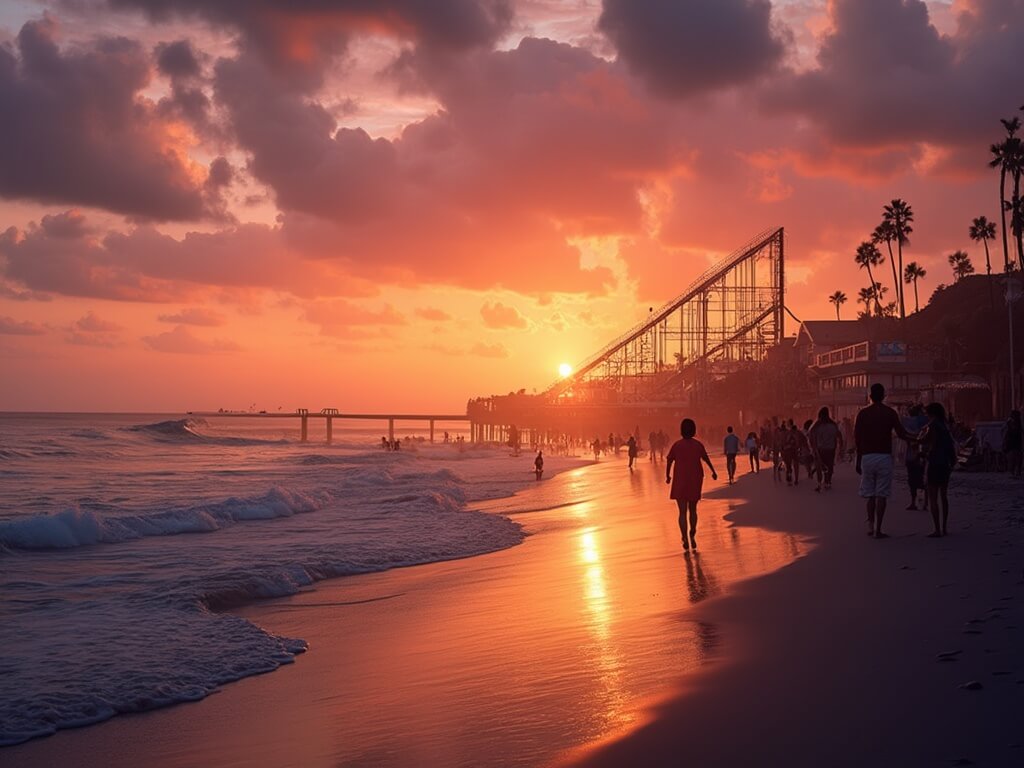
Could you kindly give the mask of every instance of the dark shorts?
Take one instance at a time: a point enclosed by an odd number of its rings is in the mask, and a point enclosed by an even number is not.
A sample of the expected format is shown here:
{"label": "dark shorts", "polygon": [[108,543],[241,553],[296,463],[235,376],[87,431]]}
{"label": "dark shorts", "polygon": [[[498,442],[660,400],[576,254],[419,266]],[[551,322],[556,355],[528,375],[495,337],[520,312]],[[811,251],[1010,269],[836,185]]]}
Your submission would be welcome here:
{"label": "dark shorts", "polygon": [[922,462],[918,461],[906,462],[906,467],[908,480],[908,484],[911,489],[919,489],[924,487],[925,483],[925,470]]}
{"label": "dark shorts", "polygon": [[946,485],[949,481],[953,468],[947,465],[933,462],[929,462],[927,466],[927,483],[931,486],[939,486]]}

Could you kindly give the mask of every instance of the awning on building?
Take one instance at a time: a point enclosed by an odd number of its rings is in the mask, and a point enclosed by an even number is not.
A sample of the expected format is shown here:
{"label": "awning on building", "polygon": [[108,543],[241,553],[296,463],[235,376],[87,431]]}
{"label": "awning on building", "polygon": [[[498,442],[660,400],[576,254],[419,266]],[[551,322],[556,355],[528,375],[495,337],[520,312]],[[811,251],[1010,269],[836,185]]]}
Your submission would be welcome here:
{"label": "awning on building", "polygon": [[938,383],[932,387],[936,390],[958,391],[977,390],[987,390],[991,389],[990,385],[983,379],[980,376],[968,375],[959,379]]}

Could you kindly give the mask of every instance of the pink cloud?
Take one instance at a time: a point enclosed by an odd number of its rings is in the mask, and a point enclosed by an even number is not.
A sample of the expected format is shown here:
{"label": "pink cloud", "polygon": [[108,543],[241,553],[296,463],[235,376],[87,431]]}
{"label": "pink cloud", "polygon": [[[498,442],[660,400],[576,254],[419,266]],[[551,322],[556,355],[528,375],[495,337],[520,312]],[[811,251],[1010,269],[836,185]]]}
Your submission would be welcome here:
{"label": "pink cloud", "polygon": [[74,323],[74,328],[79,331],[87,333],[106,333],[117,332],[123,328],[119,325],[111,321],[104,320],[97,316],[94,312],[91,311]]}
{"label": "pink cloud", "polygon": [[201,307],[185,308],[177,313],[159,315],[157,319],[161,322],[182,325],[213,327],[222,326],[225,322],[225,318],[221,313]]}
{"label": "pink cloud", "polygon": [[499,302],[485,304],[480,308],[480,313],[486,327],[494,329],[524,328],[528,327],[528,320],[514,307],[505,305]]}
{"label": "pink cloud", "polygon": [[470,347],[469,354],[480,357],[489,358],[507,358],[509,354],[505,346],[500,343],[488,344],[482,343],[478,343]]}
{"label": "pink cloud", "polygon": [[0,334],[5,335],[36,336],[45,334],[47,330],[43,325],[29,321],[18,321],[8,316],[0,316]]}
{"label": "pink cloud", "polygon": [[228,353],[238,351],[242,348],[234,342],[221,340],[208,341],[197,337],[184,326],[177,326],[173,329],[153,336],[142,337],[142,341],[152,350],[160,352],[179,354],[207,354]]}
{"label": "pink cloud", "polygon": [[311,303],[305,310],[302,317],[305,321],[319,326],[322,334],[351,339],[368,338],[381,335],[390,326],[399,326],[407,323],[406,318],[389,305],[378,309],[367,307],[342,299],[335,299]]}
{"label": "pink cloud", "polygon": [[421,307],[414,310],[416,316],[432,322],[445,322],[452,319],[451,315],[443,310],[431,307]]}

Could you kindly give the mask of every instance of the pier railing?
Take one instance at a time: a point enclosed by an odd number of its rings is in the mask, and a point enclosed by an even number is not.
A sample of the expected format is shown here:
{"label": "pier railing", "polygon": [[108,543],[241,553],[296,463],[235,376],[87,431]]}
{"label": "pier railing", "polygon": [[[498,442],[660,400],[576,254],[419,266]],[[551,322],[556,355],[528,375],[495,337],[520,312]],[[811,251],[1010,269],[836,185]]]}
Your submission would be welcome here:
{"label": "pier railing", "polygon": [[298,418],[300,422],[300,438],[302,442],[308,442],[308,425],[310,419],[324,419],[326,423],[326,441],[329,445],[333,439],[333,420],[356,420],[388,422],[388,441],[394,441],[394,426],[396,421],[428,422],[430,443],[435,441],[435,422],[468,422],[472,425],[470,417],[465,414],[420,414],[398,413],[342,413],[336,408],[325,408],[317,412],[311,412],[305,408],[299,408],[292,412],[246,412],[238,411],[188,412],[192,415],[204,418],[278,418],[291,419]]}

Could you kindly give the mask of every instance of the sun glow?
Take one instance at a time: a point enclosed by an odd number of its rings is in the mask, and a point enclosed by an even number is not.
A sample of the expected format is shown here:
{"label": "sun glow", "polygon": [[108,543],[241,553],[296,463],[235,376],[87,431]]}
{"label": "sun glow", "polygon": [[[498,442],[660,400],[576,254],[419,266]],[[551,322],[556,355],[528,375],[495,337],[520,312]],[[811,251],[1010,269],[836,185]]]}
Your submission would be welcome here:
{"label": "sun glow", "polygon": [[561,363],[558,367],[559,374],[562,378],[566,378],[572,374],[573,370],[571,365],[567,363]]}

